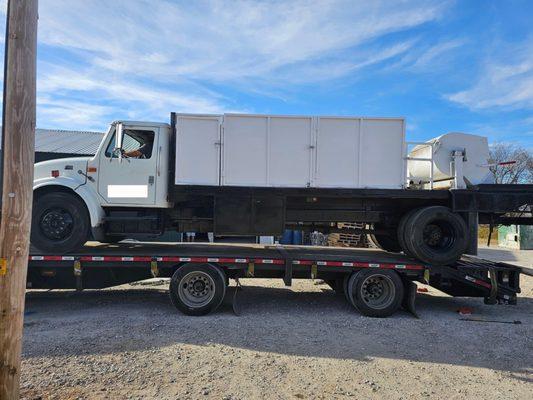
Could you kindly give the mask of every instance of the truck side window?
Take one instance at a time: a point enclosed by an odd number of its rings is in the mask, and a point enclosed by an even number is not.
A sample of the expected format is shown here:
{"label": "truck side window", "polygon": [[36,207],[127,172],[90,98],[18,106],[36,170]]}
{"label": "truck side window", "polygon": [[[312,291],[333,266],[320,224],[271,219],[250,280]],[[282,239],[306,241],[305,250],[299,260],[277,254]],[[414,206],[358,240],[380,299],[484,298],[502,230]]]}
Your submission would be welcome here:
{"label": "truck side window", "polygon": [[[152,155],[153,145],[155,134],[153,131],[149,131],[130,129],[125,129],[124,131],[122,143],[122,148],[127,155],[128,152],[130,157],[143,159],[150,159]],[[115,158],[118,156],[112,153],[116,146],[116,138],[114,132],[105,152],[105,156],[109,158]]]}
{"label": "truck side window", "polygon": [[116,139],[115,134],[114,132],[105,151],[105,156],[108,158],[115,157],[117,156],[113,155],[113,151],[115,147]]}
{"label": "truck side window", "polygon": [[129,129],[125,129],[123,138],[122,147],[126,155],[130,157],[141,159],[150,159],[152,155],[153,145],[155,135],[156,134],[152,131]]}

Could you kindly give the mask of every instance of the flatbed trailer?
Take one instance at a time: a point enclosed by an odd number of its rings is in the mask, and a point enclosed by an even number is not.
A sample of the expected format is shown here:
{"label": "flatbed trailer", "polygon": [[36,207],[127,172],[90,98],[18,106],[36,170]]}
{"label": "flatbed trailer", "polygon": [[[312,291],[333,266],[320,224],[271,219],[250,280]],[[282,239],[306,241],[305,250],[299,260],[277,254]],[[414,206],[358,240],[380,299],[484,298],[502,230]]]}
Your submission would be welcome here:
{"label": "flatbed trailer", "polygon": [[39,289],[99,289],[156,277],[171,278],[169,292],[172,303],[187,315],[203,315],[213,311],[220,305],[229,287],[229,279],[236,280],[234,306],[240,278],[281,278],[288,287],[294,279],[322,279],[364,315],[379,317],[390,316],[401,306],[415,315],[416,282],[430,285],[452,296],[463,297],[483,297],[486,304],[516,304],[520,278],[523,268],[504,263],[491,261],[472,256],[464,256],[453,265],[441,266],[423,264],[402,254],[391,253],[376,249],[353,249],[309,246],[243,245],[200,243],[152,243],[125,242],[114,245],[91,243],[75,254],[68,255],[44,254],[32,251],[29,258],[27,287]]}

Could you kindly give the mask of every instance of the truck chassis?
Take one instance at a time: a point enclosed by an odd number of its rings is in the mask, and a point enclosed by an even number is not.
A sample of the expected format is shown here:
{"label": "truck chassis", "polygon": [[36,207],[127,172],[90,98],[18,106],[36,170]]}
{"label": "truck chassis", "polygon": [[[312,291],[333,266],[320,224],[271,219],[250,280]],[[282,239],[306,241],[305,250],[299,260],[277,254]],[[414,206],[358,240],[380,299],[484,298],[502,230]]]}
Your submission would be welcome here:
{"label": "truck chassis", "polygon": [[230,279],[236,279],[234,307],[240,278],[281,278],[288,287],[294,279],[322,279],[364,315],[376,317],[387,317],[402,307],[415,315],[416,282],[428,284],[452,296],[463,297],[483,297],[486,304],[516,304],[520,274],[529,270],[508,264],[486,260],[472,256],[464,256],[453,265],[443,266],[424,264],[404,255],[369,249],[348,249],[301,246],[268,246],[201,244],[153,244],[132,242],[112,245],[85,246],[81,252],[71,255],[33,253],[29,258],[27,287],[39,289],[98,289],[156,277],[171,278],[169,292],[172,303],[182,312],[189,315],[205,315],[217,309],[227,292]]}

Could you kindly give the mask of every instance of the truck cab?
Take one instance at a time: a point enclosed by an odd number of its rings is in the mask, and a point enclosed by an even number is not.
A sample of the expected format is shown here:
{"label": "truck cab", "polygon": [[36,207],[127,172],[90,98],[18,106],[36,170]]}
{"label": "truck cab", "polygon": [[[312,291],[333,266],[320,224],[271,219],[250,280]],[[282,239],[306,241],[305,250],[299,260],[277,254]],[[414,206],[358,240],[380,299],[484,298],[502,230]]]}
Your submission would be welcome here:
{"label": "truck cab", "polygon": [[171,207],[168,201],[168,182],[170,127],[168,124],[132,121],[116,121],[111,124],[96,153],[92,158],[83,157],[52,160],[36,164],[34,172],[34,203],[32,225],[32,243],[43,250],[55,250],[60,248],[67,252],[80,246],[90,237],[99,240],[109,239],[103,227],[110,210],[128,209],[132,207],[151,210]]}
{"label": "truck cab", "polygon": [[167,198],[168,182],[169,138],[169,125],[143,122],[116,122],[111,125],[94,158],[89,160],[87,174],[94,179],[88,179],[88,184],[99,195],[101,207],[119,207],[123,206],[150,207],[168,207]]}

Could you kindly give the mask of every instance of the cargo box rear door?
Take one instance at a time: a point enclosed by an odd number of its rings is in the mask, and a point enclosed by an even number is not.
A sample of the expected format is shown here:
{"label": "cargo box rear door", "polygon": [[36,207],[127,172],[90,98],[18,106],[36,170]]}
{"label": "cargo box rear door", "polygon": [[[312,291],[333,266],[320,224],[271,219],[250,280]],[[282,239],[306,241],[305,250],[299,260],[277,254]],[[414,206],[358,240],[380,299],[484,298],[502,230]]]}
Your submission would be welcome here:
{"label": "cargo box rear door", "polygon": [[217,116],[187,115],[178,115],[176,123],[176,147],[175,170],[175,185],[199,185],[218,186],[220,181],[220,153],[221,117]]}

